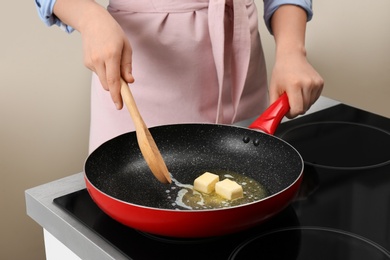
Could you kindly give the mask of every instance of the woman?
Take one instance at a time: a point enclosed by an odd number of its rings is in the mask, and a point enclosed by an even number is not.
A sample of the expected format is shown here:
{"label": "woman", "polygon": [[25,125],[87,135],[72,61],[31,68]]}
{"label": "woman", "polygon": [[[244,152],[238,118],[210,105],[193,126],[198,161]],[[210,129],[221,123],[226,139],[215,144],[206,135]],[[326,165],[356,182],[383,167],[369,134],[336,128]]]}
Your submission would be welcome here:
{"label": "woman", "polygon": [[264,0],[265,21],[276,42],[276,56],[268,93],[265,63],[258,30],[257,10],[253,0],[110,0],[107,10],[92,0],[36,0],[37,8],[42,19],[47,25],[57,24],[70,33],[75,29],[81,33],[83,45],[85,65],[94,72],[92,80],[90,151],[109,139],[134,129],[127,111],[122,110],[123,105],[120,93],[120,77],[130,84],[141,114],[149,127],[163,124],[197,122],[221,123],[228,124],[249,118],[261,113],[269,103],[275,101],[284,91],[288,95],[291,108],[287,116],[291,118],[304,113],[319,98],[323,85],[323,79],[307,61],[304,41],[305,37],[306,23],[312,17],[311,0]]}

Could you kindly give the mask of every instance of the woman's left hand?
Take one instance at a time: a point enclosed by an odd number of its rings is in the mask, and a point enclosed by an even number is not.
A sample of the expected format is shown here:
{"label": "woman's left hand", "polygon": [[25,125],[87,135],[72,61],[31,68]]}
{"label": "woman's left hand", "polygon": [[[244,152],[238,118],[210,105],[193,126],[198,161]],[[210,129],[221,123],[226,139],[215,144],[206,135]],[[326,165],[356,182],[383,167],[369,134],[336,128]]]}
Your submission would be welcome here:
{"label": "woman's left hand", "polygon": [[305,53],[301,53],[281,54],[279,53],[275,61],[270,82],[270,102],[273,103],[282,94],[286,92],[289,100],[290,110],[286,115],[289,119],[305,113],[320,96],[324,85],[324,80],[306,59]]}
{"label": "woman's left hand", "polygon": [[307,60],[306,56],[305,41],[305,36],[307,17],[305,10],[295,5],[290,5],[286,4],[281,6],[274,12],[271,22],[276,44],[275,63],[272,73],[269,90],[270,92],[270,102],[273,103],[281,95],[286,92],[289,99],[290,109],[286,116],[292,118],[305,113],[310,107],[319,97],[323,88],[324,82],[322,78]]}

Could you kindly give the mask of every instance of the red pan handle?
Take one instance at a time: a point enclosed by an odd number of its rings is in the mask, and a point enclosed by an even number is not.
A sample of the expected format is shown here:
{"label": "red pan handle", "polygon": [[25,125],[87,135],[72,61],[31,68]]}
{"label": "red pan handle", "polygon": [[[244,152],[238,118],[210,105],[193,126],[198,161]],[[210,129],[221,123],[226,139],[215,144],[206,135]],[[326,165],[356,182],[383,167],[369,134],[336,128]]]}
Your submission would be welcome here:
{"label": "red pan handle", "polygon": [[286,93],[284,93],[272,104],[248,127],[252,129],[257,129],[269,134],[274,134],[278,126],[283,118],[290,108],[288,98]]}

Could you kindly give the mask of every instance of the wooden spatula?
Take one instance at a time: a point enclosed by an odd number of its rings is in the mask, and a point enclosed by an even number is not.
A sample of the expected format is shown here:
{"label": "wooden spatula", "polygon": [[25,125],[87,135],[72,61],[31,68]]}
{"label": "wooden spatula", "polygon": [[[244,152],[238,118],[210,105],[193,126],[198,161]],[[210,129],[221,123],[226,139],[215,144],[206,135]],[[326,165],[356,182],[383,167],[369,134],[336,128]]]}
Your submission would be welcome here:
{"label": "wooden spatula", "polygon": [[171,183],[171,177],[166,165],[156,144],[150,132],[141,116],[134,100],[133,96],[127,83],[121,78],[121,94],[124,102],[132,118],[135,125],[138,144],[140,148],[142,154],[144,158],[150,169],[156,178],[162,183]]}

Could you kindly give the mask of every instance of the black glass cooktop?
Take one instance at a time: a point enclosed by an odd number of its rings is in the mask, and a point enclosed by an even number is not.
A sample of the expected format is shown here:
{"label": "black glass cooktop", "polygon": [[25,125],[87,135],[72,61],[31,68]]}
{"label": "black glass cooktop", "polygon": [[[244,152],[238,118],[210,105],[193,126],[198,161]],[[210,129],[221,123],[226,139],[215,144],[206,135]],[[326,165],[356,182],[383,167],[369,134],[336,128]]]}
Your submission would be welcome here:
{"label": "black glass cooktop", "polygon": [[179,239],[156,236],[140,232],[122,225],[109,217],[96,206],[85,189],[54,199],[55,203],[99,235],[130,259],[287,259],[305,260],[312,259],[352,260],[369,259],[390,259],[390,119],[345,105],[341,104],[282,124],[277,129],[276,135],[292,144],[301,154],[305,162],[304,178],[298,198],[287,208],[267,222],[249,230],[229,236],[198,239]]}

